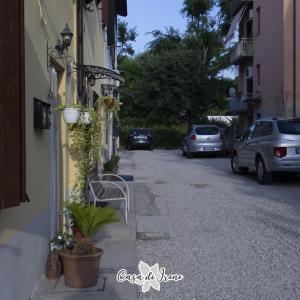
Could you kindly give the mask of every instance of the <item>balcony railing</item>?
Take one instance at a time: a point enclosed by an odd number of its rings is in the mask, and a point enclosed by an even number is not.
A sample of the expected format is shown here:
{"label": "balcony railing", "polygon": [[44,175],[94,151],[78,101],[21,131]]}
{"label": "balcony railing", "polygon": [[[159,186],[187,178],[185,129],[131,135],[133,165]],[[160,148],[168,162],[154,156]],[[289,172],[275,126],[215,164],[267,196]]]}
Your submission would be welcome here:
{"label": "balcony railing", "polygon": [[248,111],[247,110],[247,103],[242,100],[242,97],[234,97],[229,100],[229,112],[232,114],[236,114],[240,113]]}
{"label": "balcony railing", "polygon": [[232,16],[234,16],[239,10],[244,5],[248,2],[253,2],[253,0],[231,0],[229,6],[230,4],[230,11]]}
{"label": "balcony railing", "polygon": [[234,47],[231,51],[230,54],[230,63],[236,65],[243,63],[246,60],[252,57],[253,57],[253,49],[254,51],[253,44],[253,39],[251,38],[242,38]]}

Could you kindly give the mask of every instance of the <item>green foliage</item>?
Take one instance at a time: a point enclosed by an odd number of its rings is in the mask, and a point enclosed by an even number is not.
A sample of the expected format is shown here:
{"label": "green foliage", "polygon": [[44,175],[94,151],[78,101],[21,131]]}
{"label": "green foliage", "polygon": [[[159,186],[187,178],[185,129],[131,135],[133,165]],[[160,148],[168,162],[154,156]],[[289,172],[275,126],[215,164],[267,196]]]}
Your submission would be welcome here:
{"label": "green foliage", "polygon": [[80,195],[84,198],[87,179],[87,177],[97,166],[99,160],[99,156],[101,144],[101,126],[100,117],[98,113],[95,109],[91,108],[86,108],[84,109],[90,113],[90,124],[85,124],[80,122],[70,127],[70,135],[72,139],[71,147],[75,151],[77,159],[75,164],[76,170],[76,180],[75,184],[74,189]]}
{"label": "green foliage", "polygon": [[120,59],[125,56],[127,55],[131,56],[134,55],[134,50],[132,46],[132,42],[136,42],[135,41],[138,35],[136,29],[136,27],[128,29],[128,24],[126,21],[122,21],[118,18],[117,27],[118,25],[117,36],[117,41],[119,45],[119,49],[118,58]]}
{"label": "green foliage", "polygon": [[112,173],[116,171],[118,169],[118,165],[120,158],[118,155],[112,155],[111,158],[104,163],[103,168],[105,172],[112,172]]}
{"label": "green foliage", "polygon": [[[175,127],[161,126],[157,127],[149,128],[152,134],[154,147],[156,148],[173,149],[177,149],[181,147],[182,141],[187,132],[187,127],[184,125],[180,126],[173,126]],[[129,131],[131,127],[127,126],[129,127],[125,127],[121,128],[120,133],[120,141],[122,146],[124,147],[126,146],[127,138]]]}
{"label": "green foliage", "polygon": [[90,240],[96,233],[99,230],[106,224],[115,222],[119,221],[115,210],[109,206],[101,208],[102,207],[96,207],[93,205],[85,205],[81,203],[71,202],[65,207],[70,214],[73,222],[80,231],[84,238]]}

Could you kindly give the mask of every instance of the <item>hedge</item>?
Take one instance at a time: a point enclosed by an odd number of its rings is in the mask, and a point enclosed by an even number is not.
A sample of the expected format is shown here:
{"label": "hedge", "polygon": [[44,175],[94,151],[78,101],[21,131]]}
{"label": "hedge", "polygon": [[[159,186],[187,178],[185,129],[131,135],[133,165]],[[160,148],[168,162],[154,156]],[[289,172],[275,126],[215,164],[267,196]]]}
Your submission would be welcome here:
{"label": "hedge", "polygon": [[[153,138],[153,143],[155,148],[172,149],[177,149],[181,148],[183,137],[184,137],[186,133],[186,129],[183,127],[177,127],[179,128],[171,127],[156,127],[154,128],[149,128],[152,134]],[[126,147],[126,144],[128,133],[130,129],[125,128],[121,128],[120,131],[120,142],[122,147]]]}

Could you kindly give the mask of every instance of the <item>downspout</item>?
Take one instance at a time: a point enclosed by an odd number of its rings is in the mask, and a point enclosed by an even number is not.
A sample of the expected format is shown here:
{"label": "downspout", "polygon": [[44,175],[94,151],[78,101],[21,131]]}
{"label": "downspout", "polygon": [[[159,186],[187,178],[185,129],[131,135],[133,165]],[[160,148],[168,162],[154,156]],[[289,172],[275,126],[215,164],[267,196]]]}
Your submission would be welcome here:
{"label": "downspout", "polygon": [[293,117],[296,117],[296,0],[294,0],[293,5]]}
{"label": "downspout", "polygon": [[77,85],[78,93],[79,97],[82,102],[82,104],[86,104],[86,98],[82,99],[84,87],[83,89],[83,67],[82,69],[83,63],[83,5],[82,0],[77,0],[77,32],[78,36],[77,47],[77,65],[79,66],[78,71],[78,81]]}

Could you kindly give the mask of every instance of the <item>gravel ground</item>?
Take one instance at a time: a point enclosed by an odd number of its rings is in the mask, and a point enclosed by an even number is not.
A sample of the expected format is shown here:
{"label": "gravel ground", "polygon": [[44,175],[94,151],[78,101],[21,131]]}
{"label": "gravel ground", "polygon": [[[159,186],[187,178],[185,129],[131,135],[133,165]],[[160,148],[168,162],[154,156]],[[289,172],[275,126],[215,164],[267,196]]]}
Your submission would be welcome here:
{"label": "gravel ground", "polygon": [[300,299],[300,181],[276,181],[270,186],[257,185],[255,175],[239,176],[231,174],[229,158],[198,158],[190,160],[182,156],[180,151],[154,150],[156,151],[132,151],[133,173],[137,182],[144,182],[155,196],[155,202],[160,214],[170,225],[170,239],[162,240],[137,240],[138,258],[151,265],[157,263],[169,273],[182,273],[185,277],[183,281],[162,284],[160,292],[154,290],[140,295],[140,299],[289,299]]}

